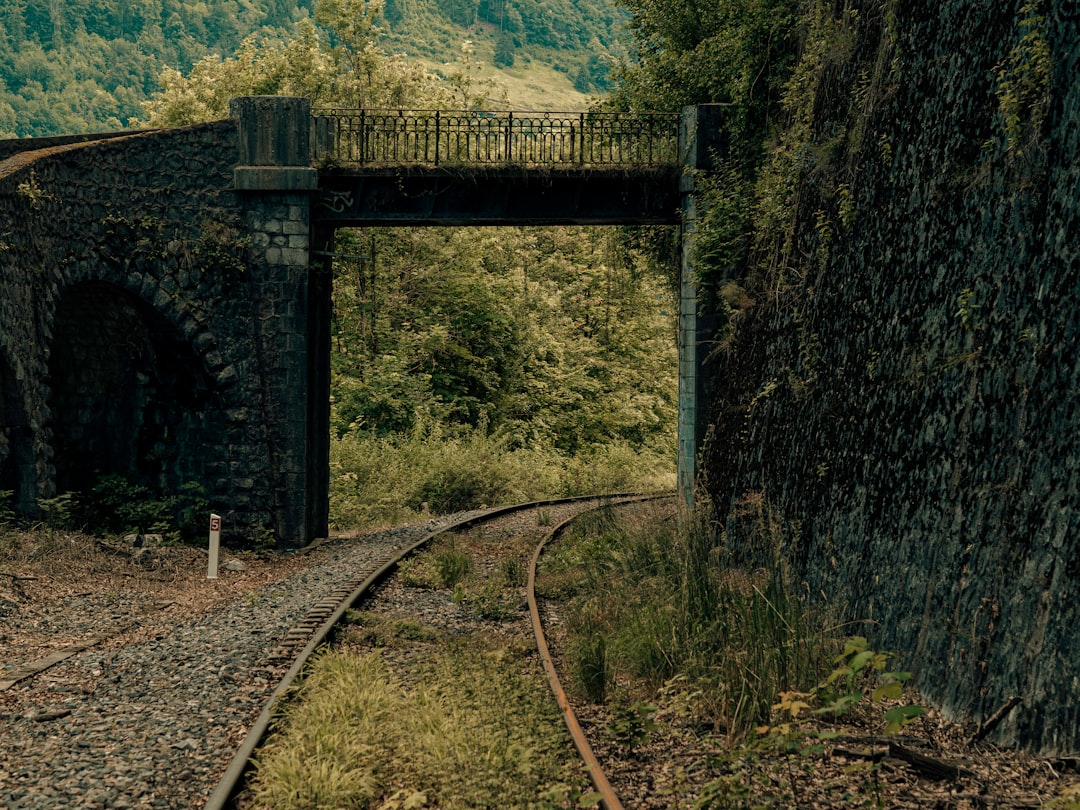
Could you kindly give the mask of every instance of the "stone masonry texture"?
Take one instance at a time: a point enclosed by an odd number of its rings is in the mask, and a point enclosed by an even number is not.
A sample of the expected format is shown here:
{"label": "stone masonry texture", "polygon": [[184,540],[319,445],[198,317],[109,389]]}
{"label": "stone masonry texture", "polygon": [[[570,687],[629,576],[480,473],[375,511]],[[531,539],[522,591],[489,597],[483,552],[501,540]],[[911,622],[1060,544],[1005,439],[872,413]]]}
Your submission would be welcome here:
{"label": "stone masonry texture", "polygon": [[102,474],[122,474],[163,497],[198,484],[213,510],[222,515],[226,540],[261,539],[269,532],[290,545],[310,539],[310,527],[304,526],[306,413],[306,289],[308,216],[307,195],[241,194],[232,190],[238,147],[237,122],[224,122],[92,140],[38,139],[32,151],[15,152],[16,141],[0,145],[0,253],[0,490],[11,491],[17,511],[34,515],[39,499],[89,489]]}
{"label": "stone masonry texture", "polygon": [[[775,542],[752,529],[764,509],[785,529],[779,541],[803,590],[880,649],[896,651],[895,668],[912,670],[925,697],[953,717],[983,720],[1014,694],[1023,699],[996,732],[996,741],[1044,752],[1072,752],[1080,745],[1080,310],[1080,20],[1075,3],[1056,0],[1034,4],[940,0],[914,3],[855,2],[843,61],[824,64],[797,196],[789,273],[744,314],[725,350],[713,354],[715,395],[705,483],[732,547],[748,561],[762,562]],[[1019,109],[1019,140],[1008,148],[1001,67],[1032,81]],[[1052,67],[1040,87],[1031,32],[1047,42]]]}

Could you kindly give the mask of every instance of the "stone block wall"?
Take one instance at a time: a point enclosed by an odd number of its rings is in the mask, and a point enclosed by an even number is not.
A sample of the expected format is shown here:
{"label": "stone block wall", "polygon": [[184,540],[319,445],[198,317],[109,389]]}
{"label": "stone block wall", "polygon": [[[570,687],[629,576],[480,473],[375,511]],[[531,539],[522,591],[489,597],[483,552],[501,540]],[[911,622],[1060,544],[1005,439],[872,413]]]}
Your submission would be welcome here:
{"label": "stone block wall", "polygon": [[[32,515],[38,499],[57,495],[58,485],[86,490],[101,473],[125,473],[164,496],[191,482],[201,485],[212,508],[224,517],[223,531],[227,540],[259,539],[269,530],[286,544],[302,543],[314,535],[305,518],[311,496],[306,478],[307,198],[236,192],[234,170],[240,160],[237,122],[226,121],[180,129],[146,132],[88,142],[50,142],[30,152],[1,147],[0,200],[0,439],[0,489],[13,490],[18,511]],[[131,447],[121,453],[107,445],[127,442]]]}
{"label": "stone block wall", "polygon": [[[1014,694],[1023,700],[997,731],[997,741],[1047,752],[1075,751],[1080,744],[1080,232],[1080,20],[1073,3],[1053,0],[1037,5],[942,0],[934,3],[857,2],[859,16],[848,23],[852,52],[846,64],[825,64],[793,211],[794,230],[784,274],[750,289],[758,305],[746,310],[725,351],[714,353],[712,374],[718,386],[704,482],[733,542],[751,559],[756,539],[742,517],[750,503],[766,503],[785,524],[784,548],[807,592],[879,647],[897,652],[896,666],[912,669],[925,696],[952,717],[983,720]],[[1048,105],[1021,106],[1019,141],[1008,142],[1001,68],[1038,78],[1025,38],[1034,30],[1045,39],[1051,58]],[[1025,98],[1038,102],[1038,81]]]}

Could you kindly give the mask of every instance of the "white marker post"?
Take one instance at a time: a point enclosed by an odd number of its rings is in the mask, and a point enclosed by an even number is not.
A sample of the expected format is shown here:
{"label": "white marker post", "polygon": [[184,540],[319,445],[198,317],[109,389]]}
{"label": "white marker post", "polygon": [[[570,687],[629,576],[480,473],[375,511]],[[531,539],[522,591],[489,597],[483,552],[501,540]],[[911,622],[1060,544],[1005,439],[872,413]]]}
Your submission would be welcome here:
{"label": "white marker post", "polygon": [[218,579],[218,562],[220,542],[221,516],[215,514],[211,514],[210,519],[209,544],[209,557],[207,579]]}

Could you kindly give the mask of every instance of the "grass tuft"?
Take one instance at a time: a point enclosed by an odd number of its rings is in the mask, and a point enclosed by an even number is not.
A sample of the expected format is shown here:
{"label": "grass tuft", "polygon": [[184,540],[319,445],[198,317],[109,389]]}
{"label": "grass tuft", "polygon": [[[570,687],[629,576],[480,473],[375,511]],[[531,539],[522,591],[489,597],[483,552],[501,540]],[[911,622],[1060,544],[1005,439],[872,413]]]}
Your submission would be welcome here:
{"label": "grass tuft", "polygon": [[835,648],[824,632],[824,617],[807,607],[792,587],[783,558],[784,522],[762,502],[753,529],[758,550],[768,551],[769,563],[750,572],[733,566],[725,548],[726,535],[704,525],[680,532],[670,521],[614,520],[602,515],[576,528],[546,555],[537,584],[541,593],[566,600],[567,649],[576,690],[596,702],[614,698],[620,703],[654,699],[667,689],[669,699],[676,699],[681,683],[717,727],[728,728],[736,737],[768,719],[777,693],[814,684],[827,670]]}
{"label": "grass tuft", "polygon": [[529,666],[498,666],[500,659],[516,654],[474,639],[440,642],[407,686],[391,675],[378,655],[328,651],[314,661],[297,697],[285,712],[279,728],[259,756],[251,791],[254,807],[282,809],[400,806],[386,803],[411,801],[411,806],[482,807],[497,799],[501,806],[524,806],[520,798],[529,797],[528,807],[557,807],[541,797],[565,794],[567,785],[582,783],[580,768],[570,749],[557,707],[546,696],[542,675],[534,660]]}

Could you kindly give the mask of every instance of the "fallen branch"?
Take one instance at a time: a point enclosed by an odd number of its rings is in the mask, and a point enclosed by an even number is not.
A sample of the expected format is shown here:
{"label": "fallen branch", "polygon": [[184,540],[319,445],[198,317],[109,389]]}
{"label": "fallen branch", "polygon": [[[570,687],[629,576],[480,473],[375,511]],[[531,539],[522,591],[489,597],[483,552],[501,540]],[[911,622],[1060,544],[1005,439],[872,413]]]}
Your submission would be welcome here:
{"label": "fallen branch", "polygon": [[0,575],[10,577],[14,582],[29,581],[36,581],[40,578],[36,576],[28,575],[23,575],[2,571],[0,571]]}
{"label": "fallen branch", "polygon": [[832,755],[850,759],[854,759],[869,760],[873,762],[878,762],[888,755],[888,749],[884,746],[857,749],[847,747],[837,746],[832,749]]}
{"label": "fallen branch", "polygon": [[1023,700],[1018,696],[1012,696],[1006,700],[1004,704],[982,723],[972,737],[968,741],[969,746],[983,739],[1001,723],[1012,709]]}
{"label": "fallen branch", "polygon": [[907,763],[921,774],[933,779],[953,779],[974,776],[973,772],[959,765],[925,755],[890,741],[889,746],[889,756]]}

